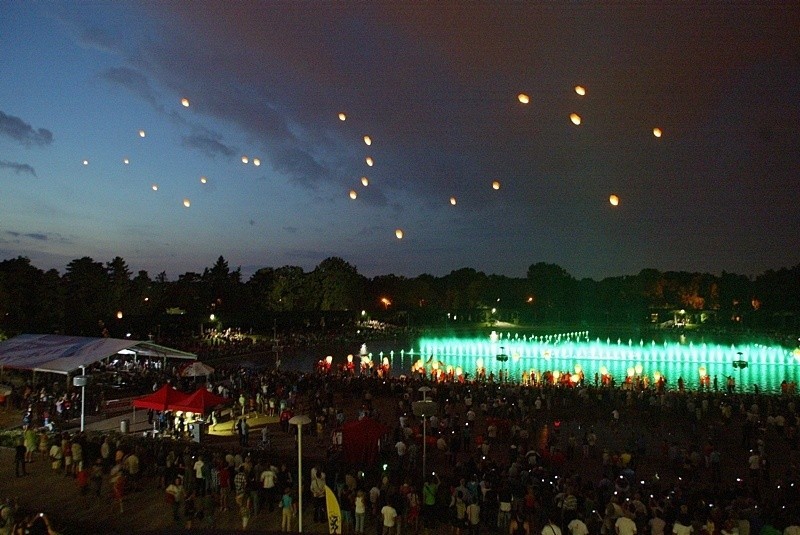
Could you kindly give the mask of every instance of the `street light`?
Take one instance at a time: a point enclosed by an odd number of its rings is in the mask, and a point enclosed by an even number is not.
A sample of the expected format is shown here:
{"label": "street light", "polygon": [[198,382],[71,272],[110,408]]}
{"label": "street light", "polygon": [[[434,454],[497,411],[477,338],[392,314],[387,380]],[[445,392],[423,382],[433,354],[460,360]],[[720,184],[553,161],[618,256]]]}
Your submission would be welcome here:
{"label": "street light", "polygon": [[298,415],[293,417],[289,420],[289,424],[298,426],[297,438],[298,442],[298,532],[302,534],[302,497],[303,493],[302,478],[302,426],[308,424],[312,421],[307,415]]}
{"label": "street light", "polygon": [[423,400],[412,403],[412,410],[415,416],[422,417],[423,421],[423,483],[427,475],[427,418],[431,415],[435,414],[438,410],[438,404],[432,401],[426,399],[427,392],[431,391],[431,388],[427,386],[422,386],[417,390],[423,394]]}
{"label": "street light", "polygon": [[740,387],[744,392],[744,385],[742,382],[742,370],[748,367],[748,362],[745,360],[743,360],[743,352],[737,352],[738,360],[733,361],[733,366],[735,369],[739,369],[739,373],[740,377],[739,381],[740,383]]}
{"label": "street light", "polygon": [[83,432],[85,425],[85,388],[88,383],[88,378],[85,374],[85,367],[80,365],[81,371],[81,375],[73,378],[73,386],[81,388],[81,410],[80,431]]}

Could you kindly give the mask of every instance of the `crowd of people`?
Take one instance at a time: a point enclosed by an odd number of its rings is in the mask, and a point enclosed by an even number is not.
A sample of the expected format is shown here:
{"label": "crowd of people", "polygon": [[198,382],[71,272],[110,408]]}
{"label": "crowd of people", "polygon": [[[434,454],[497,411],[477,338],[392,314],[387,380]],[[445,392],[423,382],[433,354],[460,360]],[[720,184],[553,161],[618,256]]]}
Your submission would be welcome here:
{"label": "crowd of people", "polygon": [[[335,368],[307,373],[219,364],[206,387],[231,399],[234,415],[268,414],[279,421],[255,432],[262,440],[198,443],[112,434],[53,433],[37,419],[22,433],[23,456],[38,455],[51,462],[53,476],[74,477],[77,491],[105,497],[122,513],[131,493],[154,486],[161,489],[171,522],[181,526],[213,526],[223,516],[237,515],[243,529],[255,518],[272,517],[286,531],[296,530],[298,490],[295,449],[279,451],[266,447],[274,433],[295,434],[298,428],[287,423],[292,414],[309,414],[315,425],[306,426],[307,440],[315,440],[313,468],[304,474],[304,496],[313,506],[315,523],[328,523],[324,487],[330,487],[339,500],[343,533],[479,533],[569,535],[692,535],[800,535],[800,474],[798,470],[798,431],[800,419],[794,394],[731,393],[714,389],[624,388],[589,384],[564,388],[557,385],[488,380],[432,381],[417,375],[405,377]],[[381,421],[389,430],[380,442],[377,463],[345,463],[337,432],[346,421],[368,417]],[[437,410],[424,425],[413,409],[423,385]],[[144,370],[155,387],[161,381],[178,381],[176,368]],[[28,396],[42,396],[42,389],[31,387]]]}

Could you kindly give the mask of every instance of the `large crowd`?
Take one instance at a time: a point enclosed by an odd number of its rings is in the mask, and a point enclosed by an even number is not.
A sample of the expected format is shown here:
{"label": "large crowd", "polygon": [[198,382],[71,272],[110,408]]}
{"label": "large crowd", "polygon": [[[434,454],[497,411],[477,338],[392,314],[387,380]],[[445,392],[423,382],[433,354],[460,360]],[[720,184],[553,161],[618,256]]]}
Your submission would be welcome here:
{"label": "large crowd", "polygon": [[[425,377],[332,368],[304,373],[221,364],[208,379],[207,388],[231,399],[234,415],[270,414],[279,420],[235,444],[201,443],[115,434],[101,435],[49,431],[41,414],[23,431],[21,470],[32,454],[48,459],[54,476],[75,477],[77,491],[108,498],[121,513],[130,495],[147,486],[162,488],[170,518],[179,526],[213,526],[222,515],[237,514],[244,529],[256,517],[273,514],[286,532],[297,529],[296,453],[269,448],[275,433],[297,433],[287,422],[295,414],[310,414],[313,424],[304,428],[319,454],[304,477],[304,497],[314,510],[314,522],[327,523],[324,487],[329,486],[340,500],[342,533],[483,533],[599,535],[692,535],[800,535],[800,474],[797,467],[800,420],[794,395],[743,394],[708,388],[699,391],[584,385],[565,388],[554,385],[482,380],[433,381]],[[378,445],[379,463],[346,463],[337,432],[344,422],[368,417],[381,421],[389,430]],[[412,409],[423,385],[437,409],[424,426]],[[179,381],[176,367],[138,369],[156,388],[161,381]],[[0,510],[4,528],[45,522],[14,514],[13,503]],[[30,386],[28,397],[44,395],[40,387]]]}

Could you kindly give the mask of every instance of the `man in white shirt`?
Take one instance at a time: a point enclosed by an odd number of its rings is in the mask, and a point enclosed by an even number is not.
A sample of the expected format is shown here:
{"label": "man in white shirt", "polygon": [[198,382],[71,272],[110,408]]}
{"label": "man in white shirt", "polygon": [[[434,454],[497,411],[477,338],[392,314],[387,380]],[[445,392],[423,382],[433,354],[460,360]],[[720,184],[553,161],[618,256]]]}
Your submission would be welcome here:
{"label": "man in white shirt", "polygon": [[588,535],[588,528],[582,519],[582,515],[578,514],[567,526],[567,528],[571,535]]}
{"label": "man in white shirt", "polygon": [[397,516],[397,512],[396,509],[387,503],[380,511],[383,518],[383,535],[392,535],[395,531],[395,524]]}
{"label": "man in white shirt", "polygon": [[635,535],[637,532],[637,528],[635,523],[629,516],[623,515],[618,518],[615,523],[615,530],[618,535]]}
{"label": "man in white shirt", "polygon": [[279,498],[276,493],[276,486],[275,486],[277,474],[276,467],[270,465],[261,473],[260,478],[264,494],[264,498],[269,507],[269,511],[273,512]]}

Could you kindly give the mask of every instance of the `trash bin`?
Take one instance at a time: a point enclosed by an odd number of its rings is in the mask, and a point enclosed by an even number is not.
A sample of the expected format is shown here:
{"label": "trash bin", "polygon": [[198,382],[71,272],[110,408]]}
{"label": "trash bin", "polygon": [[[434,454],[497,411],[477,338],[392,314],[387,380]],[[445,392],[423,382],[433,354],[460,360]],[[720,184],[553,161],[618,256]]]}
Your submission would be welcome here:
{"label": "trash bin", "polygon": [[128,419],[122,419],[120,422],[120,432],[124,434],[126,434],[129,432],[129,428],[130,420]]}

